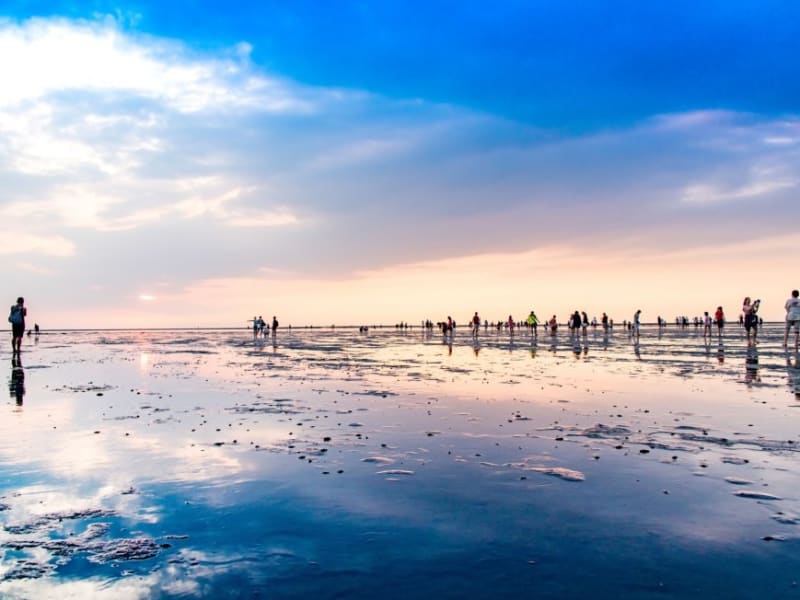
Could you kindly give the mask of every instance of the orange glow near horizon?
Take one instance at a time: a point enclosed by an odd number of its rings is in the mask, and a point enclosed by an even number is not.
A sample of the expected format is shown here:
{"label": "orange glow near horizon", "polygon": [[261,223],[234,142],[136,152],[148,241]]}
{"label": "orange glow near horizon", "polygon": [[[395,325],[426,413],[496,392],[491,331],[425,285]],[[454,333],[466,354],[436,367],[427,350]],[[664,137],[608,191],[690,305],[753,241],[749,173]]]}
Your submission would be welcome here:
{"label": "orange glow near horizon", "polygon": [[358,273],[341,280],[309,279],[275,274],[267,281],[252,277],[202,280],[182,289],[163,291],[158,298],[142,294],[139,299],[149,302],[146,313],[132,304],[88,315],[85,311],[55,312],[46,319],[62,327],[183,327],[245,326],[253,314],[276,314],[282,326],[388,324],[404,321],[414,325],[425,319],[444,320],[449,314],[458,322],[466,322],[475,311],[489,321],[504,320],[511,314],[521,320],[533,309],[542,320],[554,314],[563,322],[574,309],[599,317],[605,310],[617,323],[629,318],[641,307],[644,322],[654,322],[659,315],[670,321],[677,315],[695,316],[722,304],[729,319],[737,319],[745,295],[762,298],[762,317],[767,320],[783,320],[785,299],[800,283],[789,278],[795,272],[794,257],[800,235],[655,255],[585,251],[568,247],[541,249],[518,253],[486,254],[417,263]]}

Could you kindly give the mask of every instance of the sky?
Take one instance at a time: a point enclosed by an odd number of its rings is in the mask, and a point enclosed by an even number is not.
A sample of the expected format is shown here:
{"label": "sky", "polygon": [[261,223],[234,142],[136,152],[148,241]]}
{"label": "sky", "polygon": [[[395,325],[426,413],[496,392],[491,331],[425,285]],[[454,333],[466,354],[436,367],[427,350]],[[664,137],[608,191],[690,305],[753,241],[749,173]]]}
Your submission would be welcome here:
{"label": "sky", "polygon": [[7,304],[25,295],[30,321],[46,328],[243,326],[255,315],[277,316],[282,325],[368,324],[469,319],[475,311],[487,320],[557,315],[562,322],[575,309],[623,320],[641,308],[644,322],[724,308],[730,319],[738,316],[744,295],[761,298],[764,319],[784,319],[784,301],[800,283],[797,257],[800,237],[800,4],[792,1],[609,1],[577,0],[380,2],[48,1],[11,0],[0,4],[0,251]]}

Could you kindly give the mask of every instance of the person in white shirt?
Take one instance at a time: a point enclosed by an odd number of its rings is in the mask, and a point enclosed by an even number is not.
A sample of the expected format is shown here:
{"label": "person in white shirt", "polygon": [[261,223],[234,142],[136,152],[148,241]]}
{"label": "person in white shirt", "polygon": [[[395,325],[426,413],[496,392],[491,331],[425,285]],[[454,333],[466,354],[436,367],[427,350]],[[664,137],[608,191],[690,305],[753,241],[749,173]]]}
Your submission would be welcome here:
{"label": "person in white shirt", "polygon": [[705,311],[703,320],[704,326],[704,337],[706,336],[711,337],[711,331],[712,319],[708,311]]}
{"label": "person in white shirt", "polygon": [[788,336],[793,327],[795,331],[795,351],[798,352],[798,343],[800,336],[800,291],[793,290],[790,298],[785,302],[786,318],[786,324],[784,342],[784,347],[788,346]]}
{"label": "person in white shirt", "polygon": [[640,319],[641,311],[640,309],[635,312],[632,325],[633,335],[638,338],[640,329]]}

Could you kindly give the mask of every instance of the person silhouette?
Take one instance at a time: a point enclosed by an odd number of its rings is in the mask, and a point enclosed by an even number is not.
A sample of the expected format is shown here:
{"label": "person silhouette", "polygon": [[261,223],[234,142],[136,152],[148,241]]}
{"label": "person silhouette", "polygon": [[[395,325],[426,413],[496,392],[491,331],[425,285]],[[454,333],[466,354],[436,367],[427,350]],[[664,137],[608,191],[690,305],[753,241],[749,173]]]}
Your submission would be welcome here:
{"label": "person silhouette", "polygon": [[11,306],[8,320],[12,325],[12,354],[20,354],[22,339],[25,333],[25,318],[27,314],[27,309],[24,305],[24,297],[19,297],[14,305]]}

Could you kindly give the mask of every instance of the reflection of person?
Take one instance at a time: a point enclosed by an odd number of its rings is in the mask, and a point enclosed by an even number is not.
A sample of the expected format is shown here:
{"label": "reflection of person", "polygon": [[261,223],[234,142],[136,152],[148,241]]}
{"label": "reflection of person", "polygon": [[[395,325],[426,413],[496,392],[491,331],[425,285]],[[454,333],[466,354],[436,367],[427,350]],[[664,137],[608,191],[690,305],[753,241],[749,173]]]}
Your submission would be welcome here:
{"label": "reflection of person", "polygon": [[759,363],[758,351],[754,346],[749,348],[748,348],[745,360],[745,380],[748,384],[761,381],[758,375]]}
{"label": "reflection of person", "polygon": [[24,297],[19,297],[15,305],[11,306],[8,319],[12,326],[12,354],[19,354],[21,347],[21,342],[25,332],[25,317],[27,314],[27,310],[24,306]]}
{"label": "reflection of person", "polygon": [[795,352],[798,352],[798,343],[800,335],[800,291],[793,290],[790,298],[785,302],[786,318],[786,324],[784,340],[784,347],[788,346],[788,336],[793,327],[795,331]]}
{"label": "reflection of person", "polygon": [[17,406],[22,406],[25,392],[25,377],[24,370],[21,364],[21,359],[18,353],[12,356],[12,371],[9,386],[10,395],[15,397]]}
{"label": "reflection of person", "polygon": [[791,358],[787,358],[787,372],[789,380],[789,385],[792,389],[797,399],[800,400],[800,363],[798,363],[798,358],[796,355],[793,365]]}

